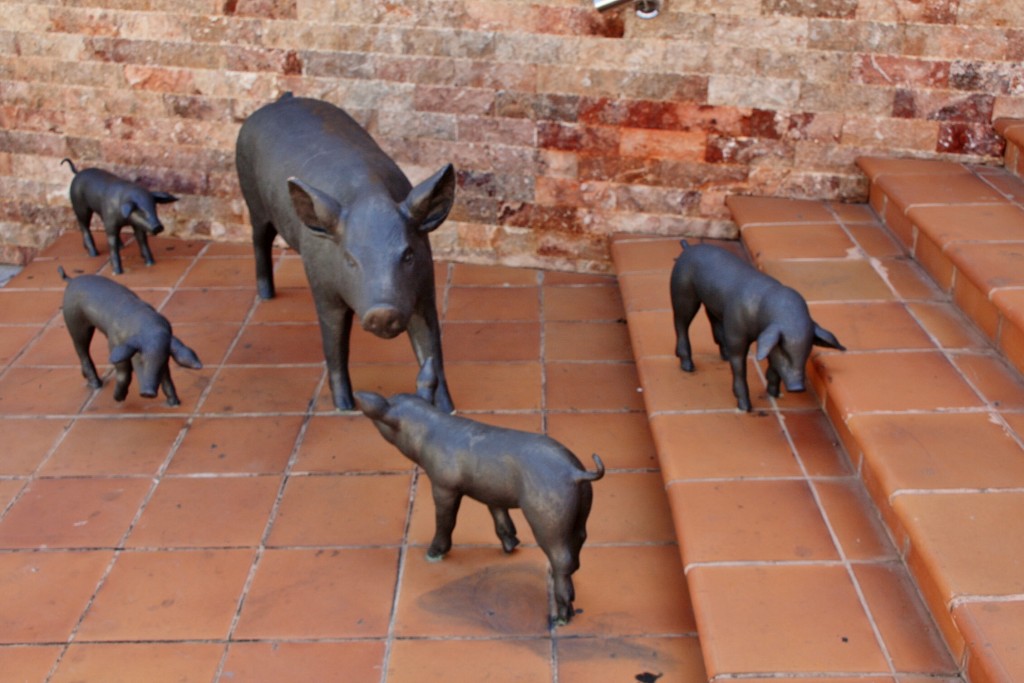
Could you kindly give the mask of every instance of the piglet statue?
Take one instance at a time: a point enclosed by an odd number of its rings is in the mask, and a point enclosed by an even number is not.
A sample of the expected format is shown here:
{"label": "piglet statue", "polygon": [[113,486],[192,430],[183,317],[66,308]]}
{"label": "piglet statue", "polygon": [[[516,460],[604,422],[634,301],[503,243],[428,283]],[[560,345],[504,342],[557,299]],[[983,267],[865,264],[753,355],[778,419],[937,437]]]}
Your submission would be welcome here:
{"label": "piglet statue", "polygon": [[120,250],[123,245],[120,238],[121,228],[131,226],[146,266],[153,265],[154,261],[148,242],[147,234],[157,235],[163,231],[164,227],[157,215],[156,204],[176,202],[178,198],[166,192],[150,191],[137,183],[125,180],[104,170],[96,168],[77,170],[73,162],[65,158],[61,163],[67,163],[74,175],[69,192],[73,210],[77,218],[83,237],[84,245],[89,255],[94,257],[98,254],[90,229],[91,220],[94,213],[98,213],[102,220],[108,243],[112,268],[115,274],[123,274]]}
{"label": "piglet statue", "polygon": [[65,322],[81,364],[82,373],[91,388],[103,386],[89,352],[91,340],[97,328],[107,336],[110,349],[110,363],[114,365],[116,381],[113,398],[119,402],[125,400],[134,368],[138,372],[141,397],[156,398],[158,388],[162,388],[169,406],[178,406],[180,402],[170,375],[169,359],[173,358],[178,365],[193,369],[201,369],[202,365],[196,354],[173,335],[169,321],[129,289],[107,278],[96,275],[83,275],[70,279],[60,266],[58,272],[67,285],[63,299],[62,310]]}
{"label": "piglet statue", "polygon": [[574,587],[571,576],[579,567],[579,554],[586,538],[586,523],[592,504],[592,482],[604,476],[604,466],[598,455],[593,456],[597,470],[588,472],[570,450],[547,436],[487,425],[446,413],[432,404],[437,381],[432,358],[427,361],[417,377],[417,394],[398,394],[388,398],[372,392],[355,392],[356,407],[369,417],[383,437],[411,460],[424,469],[432,484],[436,521],[435,535],[427,552],[427,560],[438,561],[449,551],[461,499],[465,495],[487,505],[494,521],[495,530],[505,552],[511,552],[519,543],[508,509],[521,508],[538,543],[550,562],[553,579],[555,612],[550,618],[557,624],[567,624],[573,616]]}
{"label": "piglet statue", "polygon": [[262,299],[274,298],[273,243],[277,235],[300,254],[315,303],[333,403],[341,411],[355,408],[348,365],[351,329],[355,317],[366,331],[387,340],[407,332],[421,367],[427,358],[435,359],[439,384],[434,402],[448,412],[454,411],[444,372],[431,247],[428,235],[443,223],[453,205],[456,181],[454,168],[449,163],[414,187],[397,165],[356,121],[332,103],[288,94],[250,114],[239,131],[236,148],[236,163],[241,190],[251,217],[258,293]]}
{"label": "piglet statue", "polygon": [[805,391],[805,366],[813,345],[846,351],[835,336],[812,320],[805,300],[798,292],[756,269],[725,249],[705,244],[691,246],[683,239],[683,252],[676,260],[670,277],[670,290],[677,341],[676,354],[684,371],[694,372],[688,329],[699,308],[703,304],[722,358],[731,364],[734,393],[741,411],[751,411],[751,405],[746,375],[746,358],[752,342],[757,341],[756,360],[769,359],[766,373],[768,393],[774,397],[780,396],[780,382],[791,392]]}

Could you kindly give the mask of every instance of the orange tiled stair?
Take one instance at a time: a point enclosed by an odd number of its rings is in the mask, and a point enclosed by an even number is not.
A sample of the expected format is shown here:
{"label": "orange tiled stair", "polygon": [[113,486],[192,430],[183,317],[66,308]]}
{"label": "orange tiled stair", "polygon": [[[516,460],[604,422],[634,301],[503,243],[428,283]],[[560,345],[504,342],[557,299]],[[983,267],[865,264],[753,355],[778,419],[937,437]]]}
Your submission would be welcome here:
{"label": "orange tiled stair", "polygon": [[[672,510],[709,677],[815,678],[900,681],[969,679],[975,683],[1024,681],[1024,381],[1011,364],[1024,369],[1024,182],[1004,169],[968,167],[953,163],[868,158],[858,161],[872,182],[870,206],[733,196],[728,203],[756,266],[804,293],[816,320],[837,335],[848,351],[816,350],[809,367],[814,392],[770,399],[751,361],[752,415],[736,413],[727,364],[719,360],[703,313],[695,321],[696,374],[683,373],[676,363],[668,288],[668,272],[680,248],[676,238],[618,237],[612,248],[650,421]],[[1013,126],[1000,126],[1010,141],[1007,168],[1016,155]]]}

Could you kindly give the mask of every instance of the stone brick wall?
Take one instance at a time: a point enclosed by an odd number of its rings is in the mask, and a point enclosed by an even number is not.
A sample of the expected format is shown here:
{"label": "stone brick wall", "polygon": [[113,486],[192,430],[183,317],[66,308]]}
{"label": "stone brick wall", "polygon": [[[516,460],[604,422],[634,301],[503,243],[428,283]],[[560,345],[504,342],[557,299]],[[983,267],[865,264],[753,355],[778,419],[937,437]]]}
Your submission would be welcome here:
{"label": "stone brick wall", "polygon": [[616,231],[728,236],[734,231],[723,201],[731,193],[859,200],[867,186],[852,162],[860,154],[938,156],[998,164],[1004,143],[991,126],[995,116],[1024,116],[1024,0],[663,0],[659,18],[640,20],[630,8],[599,15],[587,0],[92,0],[0,1],[0,261],[19,261],[75,223],[66,195],[71,173],[58,162],[69,156],[80,166],[101,166],[183,197],[160,211],[172,234],[247,241],[249,230],[233,167],[234,138],[245,116],[284,91],[327,99],[350,110],[416,182],[449,160],[459,169],[458,205],[434,238],[435,251],[444,258],[600,271],[608,267],[607,236]]}

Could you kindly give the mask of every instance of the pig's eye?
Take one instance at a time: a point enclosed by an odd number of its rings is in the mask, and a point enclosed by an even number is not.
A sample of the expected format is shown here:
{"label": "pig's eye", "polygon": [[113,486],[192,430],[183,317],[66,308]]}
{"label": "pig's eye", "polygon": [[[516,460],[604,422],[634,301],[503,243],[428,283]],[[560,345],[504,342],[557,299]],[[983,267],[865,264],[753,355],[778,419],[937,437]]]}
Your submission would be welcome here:
{"label": "pig's eye", "polygon": [[402,254],[401,259],[402,263],[407,265],[412,263],[414,259],[414,255],[413,251],[411,247],[407,247]]}

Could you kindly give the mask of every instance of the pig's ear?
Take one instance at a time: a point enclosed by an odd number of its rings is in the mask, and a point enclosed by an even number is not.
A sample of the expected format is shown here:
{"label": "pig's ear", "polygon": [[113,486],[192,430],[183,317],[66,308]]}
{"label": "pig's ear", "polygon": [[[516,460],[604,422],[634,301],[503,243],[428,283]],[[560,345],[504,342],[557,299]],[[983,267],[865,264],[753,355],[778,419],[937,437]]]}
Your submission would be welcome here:
{"label": "pig's ear", "polygon": [[760,361],[765,359],[773,348],[781,341],[781,327],[776,324],[771,324],[763,330],[757,339],[757,348],[756,359]]}
{"label": "pig's ear", "polygon": [[130,201],[126,201],[121,205],[120,209],[120,213],[123,218],[127,219],[135,208],[136,208],[134,203]]}
{"label": "pig's ear", "polygon": [[403,213],[418,230],[425,233],[432,231],[442,224],[447,217],[454,202],[456,178],[454,168],[450,163],[413,188],[403,203],[401,209]]}
{"label": "pig's ear", "polygon": [[429,403],[433,404],[436,391],[438,384],[438,380],[434,358],[430,357],[424,363],[417,377],[417,388],[416,395]]}
{"label": "pig's ear", "polygon": [[290,197],[295,210],[300,220],[312,231],[319,236],[328,237],[339,237],[342,231],[342,226],[339,220],[341,212],[341,206],[332,197],[294,177],[287,180]]}
{"label": "pig's ear", "polygon": [[846,349],[831,332],[821,327],[816,323],[814,323],[814,334],[813,345],[836,349],[845,351]]}
{"label": "pig's ear", "polygon": [[202,364],[196,353],[190,348],[186,346],[176,337],[172,337],[170,347],[171,356],[179,366],[194,369],[202,369]]}
{"label": "pig's ear", "polygon": [[119,364],[128,361],[139,350],[135,345],[128,343],[124,343],[114,347],[110,353],[109,361],[113,364]]}
{"label": "pig's ear", "polygon": [[169,193],[160,191],[154,191],[150,193],[155,203],[159,204],[172,203],[178,201],[179,198]]}

